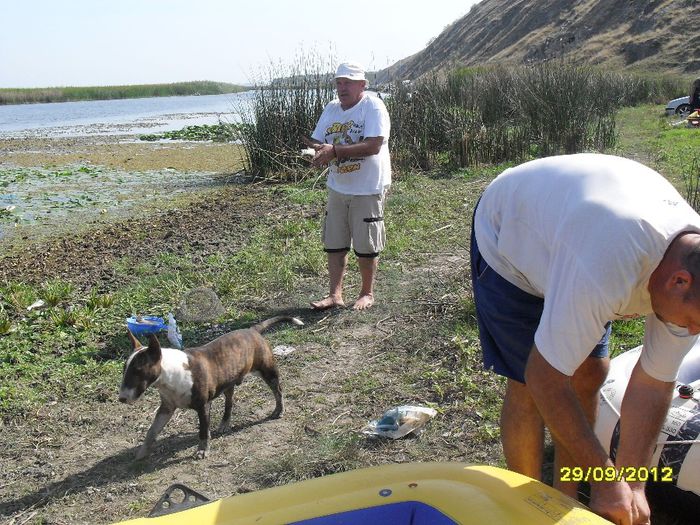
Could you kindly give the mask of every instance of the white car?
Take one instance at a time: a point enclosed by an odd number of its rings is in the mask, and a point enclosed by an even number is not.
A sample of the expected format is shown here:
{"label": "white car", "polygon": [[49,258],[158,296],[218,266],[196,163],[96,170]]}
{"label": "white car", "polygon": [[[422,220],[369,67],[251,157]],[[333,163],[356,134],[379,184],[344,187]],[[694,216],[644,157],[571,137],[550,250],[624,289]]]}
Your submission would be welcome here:
{"label": "white car", "polygon": [[677,98],[668,102],[665,110],[667,115],[683,115],[689,113],[691,107],[689,103],[689,95],[684,97]]}

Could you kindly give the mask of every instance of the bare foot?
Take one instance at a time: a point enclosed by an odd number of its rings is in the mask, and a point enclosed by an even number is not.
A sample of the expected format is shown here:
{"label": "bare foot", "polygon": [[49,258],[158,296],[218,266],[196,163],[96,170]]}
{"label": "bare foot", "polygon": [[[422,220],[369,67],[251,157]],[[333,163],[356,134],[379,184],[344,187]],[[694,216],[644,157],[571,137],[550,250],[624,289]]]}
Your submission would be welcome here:
{"label": "bare foot", "polygon": [[325,310],[336,307],[344,307],[345,303],[343,302],[342,298],[336,298],[332,296],[328,296],[318,301],[312,301],[310,304],[313,309],[318,310]]}
{"label": "bare foot", "polygon": [[373,294],[369,293],[370,294],[364,294],[360,296],[354,304],[353,307],[354,310],[362,310],[366,309],[370,307],[374,304],[374,299]]}

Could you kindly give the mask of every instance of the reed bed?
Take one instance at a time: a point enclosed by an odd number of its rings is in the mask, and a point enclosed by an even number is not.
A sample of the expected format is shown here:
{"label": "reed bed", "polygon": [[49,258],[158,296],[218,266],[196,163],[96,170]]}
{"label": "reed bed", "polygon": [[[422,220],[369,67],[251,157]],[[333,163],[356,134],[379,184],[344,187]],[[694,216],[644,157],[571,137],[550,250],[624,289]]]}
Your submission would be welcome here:
{"label": "reed bed", "polygon": [[622,93],[622,102],[624,106],[634,106],[646,103],[664,104],[671,99],[687,95],[692,78],[675,75],[664,75],[648,73],[609,73],[608,77]]}
{"label": "reed bed", "polygon": [[615,145],[615,114],[623,100],[621,89],[611,89],[611,83],[605,73],[592,69],[560,64],[541,64],[533,67],[510,68],[466,69],[452,72],[445,76],[436,75],[416,85],[397,84],[388,102],[392,116],[394,157],[400,166],[407,168],[435,169],[439,167],[460,168],[486,163],[523,160],[532,157],[592,150],[602,151]]}
{"label": "reed bed", "polygon": [[694,210],[700,213],[700,154],[697,154],[689,160],[687,173],[684,177],[685,197],[686,201],[692,206]]}
{"label": "reed bed", "polygon": [[243,123],[236,128],[237,137],[243,145],[245,168],[247,172],[260,178],[273,179],[292,179],[296,181],[312,175],[308,160],[302,159],[299,153],[303,146],[302,137],[310,137],[324,107],[334,96],[334,86],[328,73],[330,61],[304,59],[289,67],[271,68],[267,75],[267,82],[257,85],[250,105],[238,109]]}
{"label": "reed bed", "polygon": [[250,88],[242,86],[225,83],[209,81],[195,81],[178,83],[137,85],[111,86],[76,87],[30,88],[24,89],[4,88],[0,89],[0,105],[34,103],[66,102],[70,101],[97,100],[194,95],[212,95],[239,92]]}
{"label": "reed bed", "polygon": [[[625,74],[558,62],[550,62],[529,66],[455,69],[445,74],[433,74],[414,82],[397,82],[380,90],[389,92],[386,102],[392,121],[390,148],[394,167],[400,170],[452,169],[510,161],[516,162],[536,157],[585,151],[607,151],[616,145],[616,113],[622,106],[661,101],[677,94],[682,83],[651,75]],[[252,107],[244,118],[245,126],[239,137],[246,151],[248,172],[260,177],[297,179],[308,174],[308,164],[299,158],[300,136],[310,134],[324,106],[335,95],[328,66],[306,62],[303,66],[269,76],[285,81],[270,81],[256,89]]]}

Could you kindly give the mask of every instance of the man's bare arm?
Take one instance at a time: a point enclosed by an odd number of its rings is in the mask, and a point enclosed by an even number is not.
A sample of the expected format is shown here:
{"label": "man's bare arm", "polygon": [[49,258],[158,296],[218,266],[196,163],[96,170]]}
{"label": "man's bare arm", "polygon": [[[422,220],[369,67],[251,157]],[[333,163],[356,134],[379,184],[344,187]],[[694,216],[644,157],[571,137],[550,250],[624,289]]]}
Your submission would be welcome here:
{"label": "man's bare arm", "polygon": [[[648,467],[650,463],[656,441],[669,408],[673,394],[675,382],[668,382],[660,381],[647,374],[638,362],[632,372],[621,407],[620,443],[616,457],[616,467]],[[639,523],[645,523],[641,517],[645,516],[648,521],[650,512],[644,491],[644,483],[637,480],[629,482],[635,496],[636,511],[640,516]]]}
{"label": "man's bare arm", "polygon": [[[526,384],[545,423],[551,432],[579,466],[597,468],[614,467],[590,425],[572,387],[570,377],[560,372],[549,364],[534,346],[525,370]],[[591,508],[597,513],[613,522],[628,525],[632,524],[633,493],[626,482],[593,482],[591,486]]]}
{"label": "man's bare arm", "polygon": [[380,136],[378,137],[368,137],[355,144],[334,145],[330,144],[314,143],[306,144],[316,150],[316,154],[312,162],[317,166],[322,166],[327,164],[334,159],[341,160],[345,158],[351,158],[366,157],[378,154],[381,148],[384,138]]}

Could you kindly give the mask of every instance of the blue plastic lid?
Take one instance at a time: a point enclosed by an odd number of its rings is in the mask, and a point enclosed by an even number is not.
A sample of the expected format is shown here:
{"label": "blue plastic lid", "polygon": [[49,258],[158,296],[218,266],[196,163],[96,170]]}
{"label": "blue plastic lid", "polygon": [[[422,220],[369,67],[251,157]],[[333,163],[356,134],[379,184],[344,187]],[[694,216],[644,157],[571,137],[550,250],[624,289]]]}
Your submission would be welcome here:
{"label": "blue plastic lid", "polygon": [[140,316],[136,317],[132,316],[126,319],[126,323],[130,331],[135,335],[140,335],[160,332],[168,328],[162,317],[150,316]]}

